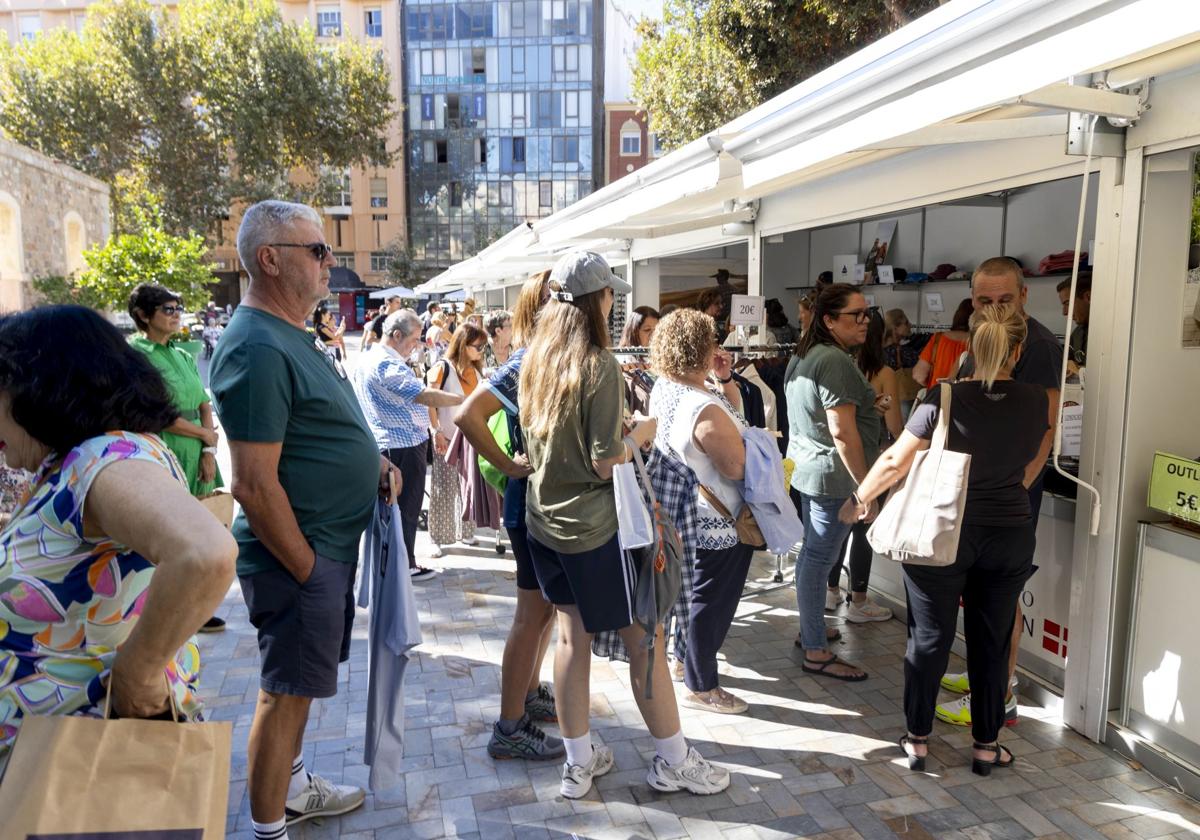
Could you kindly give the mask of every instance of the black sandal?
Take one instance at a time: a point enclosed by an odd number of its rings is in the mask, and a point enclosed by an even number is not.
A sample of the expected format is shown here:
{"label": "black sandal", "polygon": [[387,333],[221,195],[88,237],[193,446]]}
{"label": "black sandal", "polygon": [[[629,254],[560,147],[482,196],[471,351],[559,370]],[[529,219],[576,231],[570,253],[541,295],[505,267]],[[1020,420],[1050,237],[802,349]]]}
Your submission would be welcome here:
{"label": "black sandal", "polygon": [[[826,642],[829,643],[840,641],[842,639],[842,635],[841,631],[835,628],[827,628],[826,638]],[[802,649],[804,647],[800,636],[798,635],[794,641],[794,647]],[[833,629],[833,635],[829,635],[828,630]]]}
{"label": "black sandal", "polygon": [[908,766],[910,770],[923,772],[925,769],[925,761],[928,755],[920,756],[909,753],[906,747],[909,745],[928,745],[928,736],[920,737],[906,734],[900,738],[898,743],[908,760]]}
{"label": "black sandal", "polygon": [[859,675],[848,675],[832,673],[827,671],[830,666],[837,664],[852,668],[857,667],[843,661],[835,655],[828,660],[821,661],[811,660],[806,655],[801,668],[804,672],[819,676],[823,676],[849,682],[860,682],[866,680],[869,676],[864,672]]}
{"label": "black sandal", "polygon": [[[989,776],[993,767],[1002,768],[1012,767],[1015,761],[1015,757],[1010,751],[998,744],[989,745],[974,743],[973,750],[990,751],[996,756],[990,761],[985,761],[973,757],[972,766],[972,772],[983,777]],[[1002,753],[1007,753],[1009,757],[1007,761],[1001,761]]]}

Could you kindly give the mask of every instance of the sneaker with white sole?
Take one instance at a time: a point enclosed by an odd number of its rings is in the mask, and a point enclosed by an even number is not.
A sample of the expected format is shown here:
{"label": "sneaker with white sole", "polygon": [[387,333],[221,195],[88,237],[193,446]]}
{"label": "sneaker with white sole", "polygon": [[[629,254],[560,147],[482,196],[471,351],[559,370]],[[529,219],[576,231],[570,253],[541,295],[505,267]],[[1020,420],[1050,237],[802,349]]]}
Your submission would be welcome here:
{"label": "sneaker with white sole", "polygon": [[356,809],[362,805],[365,799],[365,791],[357,787],[333,784],[319,775],[309,774],[307,784],[300,794],[287,800],[285,807],[285,819],[288,826],[316,817],[334,816],[344,814]]}
{"label": "sneaker with white sole", "polygon": [[667,792],[686,790],[694,794],[705,795],[717,794],[728,788],[731,779],[729,771],[704,759],[694,747],[690,747],[687,756],[681,764],[675,766],[669,765],[661,756],[655,755],[646,782],[656,790]]}
{"label": "sneaker with white sole", "polygon": [[681,706],[704,711],[714,712],[720,714],[742,714],[748,710],[748,702],[718,687],[706,692],[691,692],[679,701]]}
{"label": "sneaker with white sole", "polygon": [[834,612],[838,610],[841,605],[846,599],[846,591],[840,588],[835,590],[827,588],[825,598],[825,611],[830,612]]}
{"label": "sneaker with white sole", "polygon": [[853,623],[862,623],[884,621],[890,620],[893,614],[891,609],[873,602],[869,597],[860,602],[851,600],[847,609],[846,620]]}
{"label": "sneaker with white sole", "polygon": [[594,779],[604,775],[612,769],[614,764],[614,757],[611,749],[605,746],[594,745],[592,759],[587,765],[579,765],[564,763],[560,791],[565,798],[576,799],[583,797],[590,791]]}
{"label": "sneaker with white sole", "polygon": [[527,699],[525,703],[525,713],[532,721],[544,723],[557,723],[558,719],[554,694],[551,685],[541,681],[533,697]]}
{"label": "sneaker with white sole", "polygon": [[498,723],[494,725],[492,736],[487,746],[487,752],[494,760],[521,759],[536,761],[558,760],[565,755],[565,748],[562,740],[548,735],[531,721],[528,715],[524,715],[516,731],[509,735],[503,732]]}
{"label": "sneaker with white sole", "polygon": [[970,692],[969,678],[966,672],[960,673],[946,673],[941,679],[940,683],[942,688],[949,691],[960,694],[966,694]]}
{"label": "sneaker with white sole", "polygon": [[683,660],[675,659],[671,665],[671,678],[673,682],[684,682],[685,678],[685,664]]}
{"label": "sneaker with white sole", "polygon": [[477,545],[477,538],[473,537],[465,538],[459,540],[460,543],[467,546],[473,546]]}
{"label": "sneaker with white sole", "polygon": [[[956,726],[971,727],[972,721],[970,696],[969,692],[958,699],[935,707],[935,717],[939,720]],[[1015,690],[1009,697],[1005,705],[1005,726],[1015,726],[1018,721],[1018,701]]]}
{"label": "sneaker with white sole", "polygon": [[435,570],[419,566],[410,568],[410,574],[412,582],[419,582],[431,579],[438,574]]}
{"label": "sneaker with white sole", "polygon": [[429,551],[429,556],[433,558],[440,558],[445,554],[441,546],[436,544],[431,544]]}

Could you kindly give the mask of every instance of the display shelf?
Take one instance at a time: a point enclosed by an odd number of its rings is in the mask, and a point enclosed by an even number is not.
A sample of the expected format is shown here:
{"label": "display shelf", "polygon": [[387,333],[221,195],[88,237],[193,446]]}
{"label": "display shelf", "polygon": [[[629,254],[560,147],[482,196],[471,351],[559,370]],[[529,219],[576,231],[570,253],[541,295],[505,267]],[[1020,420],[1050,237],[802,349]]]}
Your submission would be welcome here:
{"label": "display shelf", "polygon": [[[901,282],[889,284],[877,283],[863,284],[862,288],[875,287],[886,287],[895,288],[916,287],[928,285],[969,282],[969,278],[956,280],[927,280],[911,282]],[[1032,280],[1062,278],[1068,278],[1072,276],[1070,272],[1038,275],[1031,275],[1024,278],[1026,280]],[[784,286],[786,290],[798,291],[815,289],[815,286]],[[1085,270],[1081,267],[1081,273]],[[1091,271],[1090,266],[1087,270]]]}

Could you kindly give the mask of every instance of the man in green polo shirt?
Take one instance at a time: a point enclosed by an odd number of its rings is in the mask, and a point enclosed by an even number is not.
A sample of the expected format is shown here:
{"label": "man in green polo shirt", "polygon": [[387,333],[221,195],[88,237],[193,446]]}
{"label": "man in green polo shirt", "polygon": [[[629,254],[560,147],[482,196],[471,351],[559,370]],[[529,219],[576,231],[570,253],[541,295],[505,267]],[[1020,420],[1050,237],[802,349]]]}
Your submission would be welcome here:
{"label": "man in green polo shirt", "polygon": [[354,608],[352,591],[360,537],[369,522],[379,484],[393,468],[381,458],[341,363],[304,329],[305,316],[328,295],[329,268],[335,265],[317,213],[307,206],[267,200],[247,209],[237,236],[238,255],[252,278],[246,295],[231,320],[213,359],[209,382],[232,453],[233,492],[242,509],[232,528],[239,545],[237,570],[250,618],[257,630],[263,668],[258,703],[249,738],[249,792],[254,832],[259,840],[287,838],[287,825],[313,817],[342,814],[360,806],[366,794],[360,788],[337,785],[305,772],[300,753],[311,700],[335,695],[338,663],[348,658]]}

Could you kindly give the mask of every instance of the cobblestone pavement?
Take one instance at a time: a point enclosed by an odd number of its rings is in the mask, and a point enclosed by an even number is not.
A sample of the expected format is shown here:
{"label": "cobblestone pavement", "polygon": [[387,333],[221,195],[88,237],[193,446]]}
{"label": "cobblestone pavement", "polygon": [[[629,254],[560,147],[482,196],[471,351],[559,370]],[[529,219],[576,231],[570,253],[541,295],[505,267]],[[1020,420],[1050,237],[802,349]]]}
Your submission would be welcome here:
{"label": "cobblestone pavement", "polygon": [[[593,738],[613,748],[617,765],[583,801],[566,801],[558,793],[560,766],[491,761],[484,749],[498,711],[499,661],[514,607],[515,586],[511,555],[499,559],[485,538],[475,547],[460,546],[432,564],[445,572],[417,588],[425,639],[408,671],[405,785],[369,795],[363,808],[346,816],[293,827],[292,840],[465,837],[492,838],[837,838],[1079,838],[1085,840],[1200,836],[1200,806],[1066,728],[1044,708],[1022,705],[1020,724],[1001,736],[1018,760],[1015,770],[980,779],[969,772],[969,731],[937,723],[928,773],[910,773],[895,744],[904,727],[901,703],[904,626],[899,620],[858,626],[832,616],[845,635],[836,652],[870,671],[870,680],[853,685],[805,675],[793,644],[797,623],[793,591],[766,587],[774,559],[760,554],[723,652],[722,684],[751,703],[748,715],[731,716],[681,709],[685,736],[706,755],[731,769],[734,782],[726,792],[709,797],[654,792],[644,780],[654,748],[631,698],[627,666],[594,659],[591,684]],[[236,840],[252,839],[246,787],[246,743],[258,681],[257,643],[235,584],[219,613],[230,623],[226,633],[202,637],[203,685],[213,718],[235,723],[228,829]],[[367,769],[362,763],[366,694],[366,612],[359,611],[350,660],[341,670],[337,698],[314,702],[304,751],[307,767],[335,781],[366,786]],[[417,555],[424,556],[428,537],[421,532]],[[551,679],[549,656],[543,678]]]}

